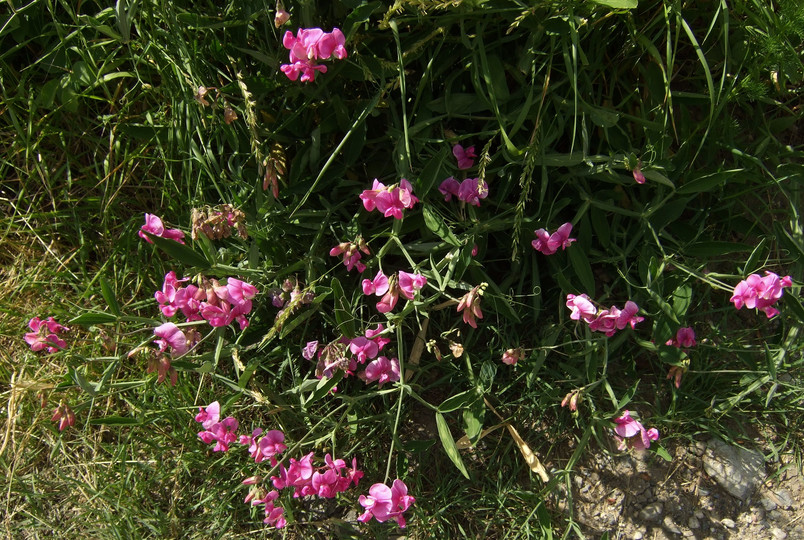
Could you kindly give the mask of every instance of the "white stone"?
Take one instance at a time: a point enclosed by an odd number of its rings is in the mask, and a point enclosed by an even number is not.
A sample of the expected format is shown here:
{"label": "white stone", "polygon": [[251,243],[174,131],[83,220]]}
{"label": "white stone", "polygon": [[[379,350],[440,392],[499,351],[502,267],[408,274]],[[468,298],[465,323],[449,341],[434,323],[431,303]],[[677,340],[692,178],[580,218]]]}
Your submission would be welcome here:
{"label": "white stone", "polygon": [[745,501],[761,483],[764,479],[765,473],[763,456],[756,452],[729,445],[718,439],[711,439],[707,446],[707,450],[703,458],[703,462],[706,473],[716,480],[718,484],[735,497]]}

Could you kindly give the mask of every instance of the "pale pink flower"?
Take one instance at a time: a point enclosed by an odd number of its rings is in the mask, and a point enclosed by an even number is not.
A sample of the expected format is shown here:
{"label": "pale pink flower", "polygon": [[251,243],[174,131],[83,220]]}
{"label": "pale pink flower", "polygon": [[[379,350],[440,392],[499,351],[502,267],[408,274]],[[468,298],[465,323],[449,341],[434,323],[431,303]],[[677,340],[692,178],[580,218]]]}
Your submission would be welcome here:
{"label": "pale pink flower", "polygon": [[597,313],[597,309],[586,294],[577,295],[569,294],[567,296],[566,306],[572,310],[570,317],[573,320],[580,320],[581,318],[588,323],[592,322],[595,318]]}
{"label": "pale pink flower", "polygon": [[465,149],[461,144],[455,144],[452,151],[457,161],[458,167],[461,170],[470,169],[474,164],[474,159],[477,157],[475,153],[475,147],[471,146]]}
{"label": "pale pink flower", "polygon": [[187,336],[173,323],[164,323],[154,329],[154,335],[162,339],[159,339],[154,341],[159,347],[160,352],[164,352],[173,349],[170,352],[172,356],[180,356],[186,353],[192,344],[188,342]]}
{"label": "pale pink flower", "polygon": [[[630,325],[633,330],[636,324],[644,320],[645,318],[637,315],[639,310],[637,304],[632,301],[627,301],[623,310],[619,312],[617,320],[617,329],[621,330]],[[613,311],[617,307],[612,307]]]}
{"label": "pale pink flower", "polygon": [[315,63],[315,61],[332,57],[339,59],[344,59],[348,55],[345,46],[345,37],[341,31],[335,27],[331,33],[326,33],[318,27],[309,29],[299,29],[295,37],[291,31],[286,32],[283,38],[283,46],[290,51],[289,55],[290,63],[280,66],[281,71],[292,80],[297,80],[301,74],[301,82],[314,81],[316,72],[326,73],[327,69],[325,65]]}
{"label": "pale pink flower", "polygon": [[392,311],[398,301],[399,293],[400,291],[398,283],[398,279],[396,275],[393,275],[388,281],[388,289],[376,305],[379,312],[386,313]]}
{"label": "pale pink flower", "polygon": [[199,406],[199,412],[195,417],[195,421],[201,423],[203,428],[207,430],[213,425],[219,421],[220,417],[220,405],[218,401],[215,401],[206,407]]}
{"label": "pale pink flower", "polygon": [[659,432],[654,428],[646,430],[644,426],[638,421],[631,417],[629,411],[625,410],[622,416],[614,419],[616,425],[614,430],[617,436],[618,446],[621,450],[629,447],[639,451],[649,448],[651,441],[655,441],[659,439]]}
{"label": "pale pink flower", "polygon": [[546,255],[552,255],[560,248],[563,250],[570,246],[576,239],[568,237],[572,228],[572,224],[568,222],[561,225],[555,233],[551,234],[544,229],[539,229],[533,232],[537,238],[532,241],[532,247]]}
{"label": "pale pink flower", "polygon": [[502,362],[508,365],[515,365],[521,359],[525,357],[525,352],[523,348],[519,347],[520,348],[509,349],[505,351],[502,356]]}
{"label": "pale pink flower", "polygon": [[146,213],[145,216],[145,223],[137,234],[149,243],[153,243],[153,241],[144,233],[147,232],[155,236],[174,240],[182,244],[185,244],[183,240],[185,235],[181,230],[175,229],[165,229],[162,221],[158,216]]}
{"label": "pale pink flower", "polygon": [[316,339],[315,341],[311,341],[306,344],[302,351],[302,356],[308,360],[312,360],[315,356],[317,352],[318,348],[318,342]]}
{"label": "pale pink flower", "polygon": [[620,318],[621,311],[615,306],[613,306],[609,309],[599,311],[595,319],[589,322],[589,327],[592,331],[596,331],[604,333],[609,337],[614,335],[618,329],[618,321]]}
{"label": "pale pink flower", "polygon": [[274,21],[275,27],[279,28],[283,25],[290,19],[290,15],[285,9],[281,1],[276,3],[276,11]]}

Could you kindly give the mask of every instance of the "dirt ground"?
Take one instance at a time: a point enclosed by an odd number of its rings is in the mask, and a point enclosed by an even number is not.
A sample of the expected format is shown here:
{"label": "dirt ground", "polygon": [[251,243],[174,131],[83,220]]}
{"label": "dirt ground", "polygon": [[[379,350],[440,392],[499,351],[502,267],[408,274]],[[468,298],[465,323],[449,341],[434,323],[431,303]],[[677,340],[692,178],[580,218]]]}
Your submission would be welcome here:
{"label": "dirt ground", "polygon": [[697,441],[687,446],[680,444],[667,448],[673,457],[669,463],[647,452],[609,456],[602,454],[593,455],[575,469],[572,484],[574,518],[590,538],[600,538],[607,532],[610,539],[663,539],[692,538],[704,540],[739,539],[756,539],[793,540],[804,539],[804,480],[794,459],[783,455],[775,462],[765,459],[765,477],[757,479],[757,487],[743,500],[732,495],[707,474],[703,463],[708,441]]}

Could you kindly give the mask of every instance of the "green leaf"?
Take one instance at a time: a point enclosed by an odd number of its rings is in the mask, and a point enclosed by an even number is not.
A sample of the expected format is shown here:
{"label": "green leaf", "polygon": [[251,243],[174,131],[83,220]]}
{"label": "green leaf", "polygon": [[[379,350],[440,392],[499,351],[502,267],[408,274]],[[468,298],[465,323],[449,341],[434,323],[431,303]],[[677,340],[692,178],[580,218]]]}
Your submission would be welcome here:
{"label": "green leaf", "polygon": [[96,386],[88,381],[80,371],[76,370],[72,370],[72,377],[79,387],[93,397],[97,396]]}
{"label": "green leaf", "polygon": [[307,399],[304,404],[306,406],[313,402],[320,400],[332,390],[344,376],[344,372],[339,369],[332,378],[323,377],[318,383],[315,391]]}
{"label": "green leaf", "polygon": [[672,456],[668,452],[668,451],[658,444],[654,442],[650,448],[654,453],[663,459],[668,462],[672,462]]}
{"label": "green leaf", "polygon": [[102,277],[100,279],[101,288],[101,292],[103,297],[106,302],[109,309],[114,315],[119,317],[121,314],[120,308],[112,288],[108,281]]}
{"label": "green leaf", "polygon": [[103,313],[85,313],[70,320],[69,323],[74,324],[84,325],[107,324],[117,322],[118,318],[114,315]]}
{"label": "green leaf", "polygon": [[334,312],[338,328],[341,334],[350,339],[355,337],[354,319],[355,320],[353,311],[350,304],[347,300],[342,286],[337,278],[333,278],[331,284],[334,306],[335,304]]}
{"label": "green leaf", "polygon": [[158,237],[150,233],[144,232],[153,242],[161,250],[174,259],[189,266],[197,267],[203,269],[209,268],[211,264],[202,254],[194,250],[188,246],[169,239]]}
{"label": "green leaf", "polygon": [[460,246],[460,242],[445,223],[441,217],[428,206],[423,206],[423,215],[426,226],[448,244],[455,246]]}
{"label": "green leaf", "polygon": [[109,426],[114,425],[137,425],[142,424],[141,420],[137,418],[126,417],[116,416],[109,416],[104,418],[92,419],[89,420],[89,424],[94,425],[105,425]]}
{"label": "green leaf", "polygon": [[570,261],[577,277],[586,291],[595,291],[595,281],[589,261],[584,250],[577,247],[573,248],[571,245],[567,251],[569,256]]}
{"label": "green leaf", "polygon": [[[444,180],[444,174],[441,172],[443,164],[447,157],[448,149],[444,147],[442,150],[430,158],[420,174],[417,183],[417,194],[421,197],[425,196],[430,191],[431,191],[436,183]],[[425,206],[424,208],[430,209]]]}
{"label": "green leaf", "polygon": [[445,451],[449,458],[462,474],[468,479],[470,478],[465,466],[461,458],[443,414],[437,411],[435,414],[438,433]]}
{"label": "green leaf", "polygon": [[463,418],[465,426],[465,432],[470,441],[473,445],[477,442],[482,430],[483,422],[485,411],[485,407],[482,401],[478,400],[471,406],[463,410]]}
{"label": "green leaf", "polygon": [[691,303],[692,293],[692,288],[686,284],[681,284],[673,293],[672,306],[675,313],[680,319],[684,317]]}
{"label": "green leaf", "polygon": [[707,241],[705,242],[699,242],[690,245],[684,248],[684,253],[691,256],[698,257],[709,257],[734,253],[751,252],[754,247],[744,243],[720,241]]}
{"label": "green leaf", "polygon": [[463,407],[466,407],[478,399],[478,395],[474,389],[465,391],[448,398],[437,407],[437,410],[442,413],[446,413],[451,412]]}
{"label": "green leaf", "polygon": [[733,169],[713,173],[698,177],[687,182],[677,189],[677,193],[681,195],[711,191],[717,188],[728,180],[735,177],[738,173],[742,173],[745,169]]}
{"label": "green leaf", "polygon": [[635,9],[638,5],[638,0],[591,0],[598,4],[603,5],[615,9]]}

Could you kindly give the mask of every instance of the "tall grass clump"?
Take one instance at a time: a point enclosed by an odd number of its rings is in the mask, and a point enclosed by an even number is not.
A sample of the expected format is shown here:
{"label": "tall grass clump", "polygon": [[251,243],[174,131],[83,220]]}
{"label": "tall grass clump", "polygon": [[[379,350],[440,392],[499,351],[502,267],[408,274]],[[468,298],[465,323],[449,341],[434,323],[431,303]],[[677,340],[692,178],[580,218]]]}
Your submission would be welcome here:
{"label": "tall grass clump", "polygon": [[281,533],[293,538],[396,534],[401,526],[413,537],[576,535],[582,531],[556,502],[586,451],[643,452],[668,460],[667,442],[710,433],[727,439],[760,437],[777,453],[800,453],[802,387],[802,157],[801,112],[804,11],[796,2],[693,3],[623,0],[552,2],[485,1],[189,2],[146,0],[109,3],[34,0],[8,9],[0,26],[0,121],[3,224],[2,385],[6,415],[0,461],[7,473],[4,527],[10,538],[56,533],[65,537],[240,537]]}

